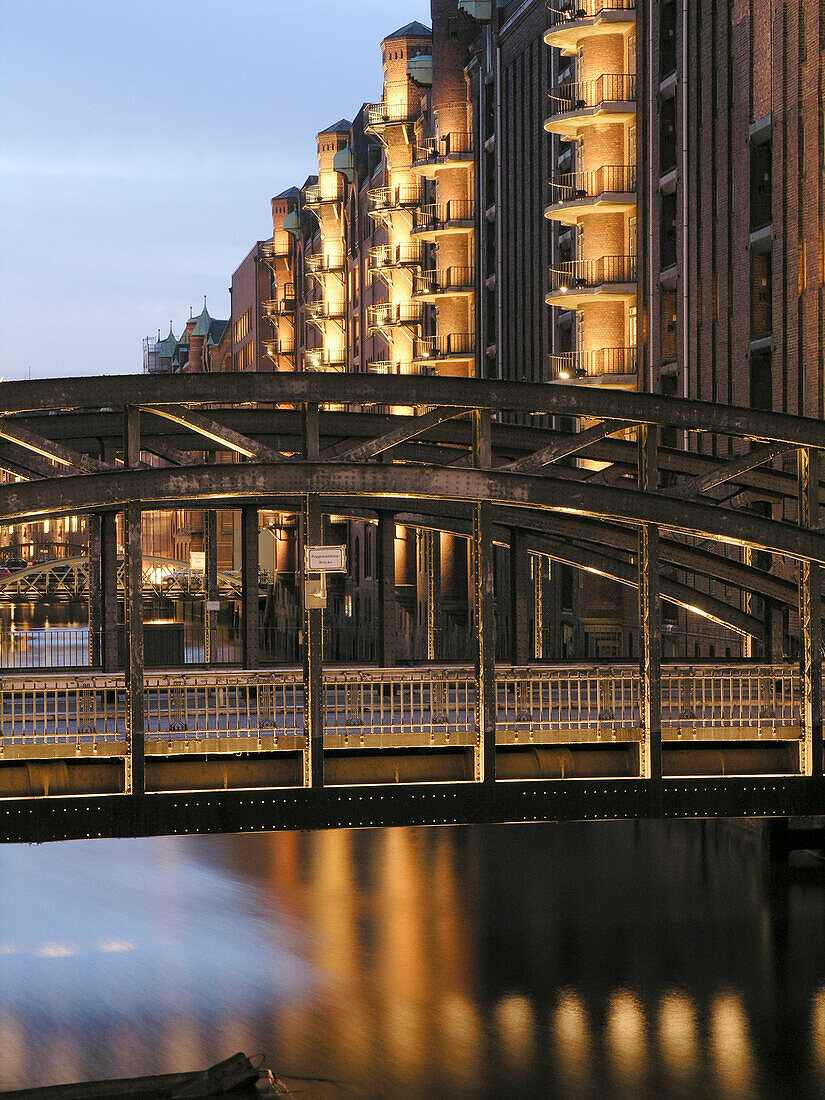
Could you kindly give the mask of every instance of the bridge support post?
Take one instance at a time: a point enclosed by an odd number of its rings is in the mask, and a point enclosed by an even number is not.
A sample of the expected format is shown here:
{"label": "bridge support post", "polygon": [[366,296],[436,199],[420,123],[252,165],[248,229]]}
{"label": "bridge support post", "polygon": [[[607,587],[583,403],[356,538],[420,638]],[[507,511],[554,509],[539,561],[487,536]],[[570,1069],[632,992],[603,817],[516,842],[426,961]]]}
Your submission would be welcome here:
{"label": "bridge support post", "polygon": [[259,599],[258,578],[259,532],[258,508],[246,505],[241,511],[241,549],[242,621],[242,660],[244,669],[256,669],[259,664]]}
{"label": "bridge support post", "polygon": [[[492,504],[488,501],[479,501],[473,506],[472,565],[475,619],[477,634],[475,669],[476,691],[476,719],[479,742],[476,760],[476,779],[485,783],[495,782],[497,701],[495,672],[496,630],[494,606],[493,547]],[[473,411],[473,458],[475,467],[489,470],[491,463],[491,416],[488,408]]]}
{"label": "bridge support post", "polygon": [[378,515],[377,544],[376,553],[377,557],[378,605],[377,657],[379,666],[383,668],[393,668],[397,660],[397,632],[395,598],[395,515],[391,512],[380,511]]}
{"label": "bridge support post", "polygon": [[[531,564],[525,534],[516,530],[510,530],[510,567],[511,663],[520,666],[528,665],[531,659],[530,614]],[[535,563],[537,568],[540,560],[536,558]]]}
{"label": "bridge support post", "polygon": [[440,641],[441,637],[441,547],[440,532],[432,530],[424,531],[426,542],[427,589],[427,659],[432,662],[442,657]]}
{"label": "bridge support post", "polygon": [[[660,566],[660,539],[658,525],[646,523],[639,528],[638,544],[640,656],[641,715],[643,731],[642,777],[652,780],[652,813],[656,816],[663,815],[661,699],[661,628],[659,582]],[[656,425],[640,425],[638,429],[639,461],[639,486],[643,491],[655,490],[658,484],[657,430]]]}
{"label": "bridge support post", "polygon": [[[800,766],[803,774],[820,779],[823,775],[822,654],[821,570],[818,563],[799,560],[799,598],[801,633],[800,670],[802,693],[803,758]],[[813,448],[799,448],[798,456],[799,526],[809,530],[819,526],[819,488],[820,470],[819,451]]]}
{"label": "bridge support post", "polygon": [[204,512],[204,539],[205,561],[204,584],[204,658],[206,664],[212,664],[215,659],[215,637],[217,622],[217,613],[209,608],[209,604],[218,601],[217,566],[217,512],[211,509]]}
{"label": "bridge support post", "polygon": [[324,722],[323,693],[323,632],[322,609],[308,605],[307,576],[304,566],[304,546],[322,543],[323,531],[322,515],[319,498],[314,494],[304,494],[303,501],[301,561],[303,582],[303,668],[304,724],[306,743],[304,783],[314,788],[323,786],[323,744]]}
{"label": "bridge support post", "polygon": [[125,552],[124,573],[125,619],[125,673],[127,749],[125,787],[127,794],[143,795],[145,788],[145,743],[143,602],[142,549],[142,519],[140,502],[128,502],[124,511],[124,548]]}
{"label": "bridge support post", "polygon": [[89,583],[88,607],[89,625],[89,663],[92,668],[100,668],[105,672],[116,672],[118,660],[117,635],[117,614],[118,610],[117,577],[116,514],[91,514],[87,520],[89,544],[89,561],[88,565]]}

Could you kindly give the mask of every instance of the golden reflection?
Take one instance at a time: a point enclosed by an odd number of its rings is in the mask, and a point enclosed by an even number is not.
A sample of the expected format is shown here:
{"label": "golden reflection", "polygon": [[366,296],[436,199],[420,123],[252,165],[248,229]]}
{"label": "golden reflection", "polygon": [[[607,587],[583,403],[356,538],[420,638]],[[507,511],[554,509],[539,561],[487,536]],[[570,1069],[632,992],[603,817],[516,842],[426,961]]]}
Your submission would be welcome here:
{"label": "golden reflection", "polygon": [[512,1070],[523,1072],[529,1070],[534,1061],[536,1044],[534,1009],[529,999],[521,995],[511,994],[503,997],[495,1007],[494,1011],[496,1027],[500,1038],[502,1054]]}
{"label": "golden reflection", "polygon": [[746,1014],[738,996],[731,993],[718,995],[711,1008],[709,1035],[710,1054],[723,1095],[735,1098],[749,1096],[753,1088],[753,1056]]}
{"label": "golden reflection", "polygon": [[84,1080],[87,1076],[84,1065],[81,1038],[72,1031],[67,1029],[59,1031],[51,1037],[41,1053],[39,1060],[41,1064],[39,1070],[45,1080],[58,1084],[65,1084]]}
{"label": "golden reflection", "polygon": [[587,1013],[577,994],[572,991],[566,991],[562,995],[556,1008],[553,1023],[557,1072],[566,1093],[573,1095],[586,1091],[586,1085],[590,1071],[592,1038]]}
{"label": "golden reflection", "polygon": [[25,1034],[18,1020],[8,1013],[1,1013],[0,1018],[0,1088],[21,1088],[28,1084],[30,1079],[29,1059]]}
{"label": "golden reflection", "polygon": [[176,1068],[171,1072],[199,1069],[210,1063],[209,1052],[196,1020],[181,1017],[171,1020],[165,1030],[163,1042],[165,1047],[163,1062]]}
{"label": "golden reflection", "polygon": [[816,1074],[824,1091],[825,1089],[825,988],[821,988],[813,997],[811,1013],[811,1029],[812,1057]]}
{"label": "golden reflection", "polygon": [[606,1026],[606,1038],[612,1064],[616,1076],[625,1080],[641,1077],[645,1071],[647,1043],[646,1024],[642,1008],[637,998],[630,991],[622,990],[614,994],[609,1008]]}
{"label": "golden reflection", "polygon": [[467,997],[457,993],[451,993],[444,996],[441,1003],[440,1018],[441,1033],[439,1037],[437,1049],[441,1051],[441,1061],[448,1075],[465,1090],[474,1092],[478,1090],[480,1069],[483,1063],[481,1023],[477,1008]]}
{"label": "golden reflection", "polygon": [[698,1047],[696,1013],[694,1004],[687,996],[681,993],[672,992],[663,996],[659,1008],[658,1024],[659,1044],[663,1061],[672,1075],[686,1077],[696,1073],[698,1066]]}

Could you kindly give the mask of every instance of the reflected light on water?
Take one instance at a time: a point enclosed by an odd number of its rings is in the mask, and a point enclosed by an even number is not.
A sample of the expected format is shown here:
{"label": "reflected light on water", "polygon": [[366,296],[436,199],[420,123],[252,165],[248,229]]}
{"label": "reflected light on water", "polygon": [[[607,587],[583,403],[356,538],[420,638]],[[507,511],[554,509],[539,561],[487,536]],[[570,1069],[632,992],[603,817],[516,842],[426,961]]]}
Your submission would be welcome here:
{"label": "reflected light on water", "polygon": [[624,1081],[641,1077],[645,1071],[647,1052],[647,1038],[645,1017],[638,999],[628,991],[623,990],[615,993],[610,1003],[606,1025],[606,1039],[611,1062],[615,1075]]}
{"label": "reflected light on water", "polygon": [[752,1095],[754,1071],[752,1050],[747,1017],[739,997],[731,993],[717,995],[711,1009],[709,1032],[709,1044],[711,1057],[720,1086],[724,1091],[724,1095],[733,1098],[746,1097]]}
{"label": "reflected light on water", "polygon": [[506,1061],[514,1071],[526,1072],[531,1066],[535,1057],[536,1040],[535,1029],[536,1025],[533,1007],[529,999],[521,995],[511,994],[501,998],[494,1010],[495,1021],[502,1052]]}
{"label": "reflected light on water", "polygon": [[1,1013],[0,1018],[0,1079],[8,1088],[21,1088],[27,1083],[28,1059],[27,1045],[24,1031],[18,1020],[7,1013]]}
{"label": "reflected light on water", "polygon": [[444,1066],[454,1083],[469,1091],[477,1088],[479,1070],[482,1063],[481,1034],[481,1023],[477,1007],[467,997],[457,993],[450,993],[442,999],[440,1010],[441,1035],[440,1039],[441,1055]]}
{"label": "reflected light on water", "polygon": [[812,1060],[821,1086],[825,1091],[825,987],[815,993],[812,999],[811,1014],[811,1028]]}
{"label": "reflected light on water", "polygon": [[669,1072],[677,1077],[687,1077],[696,1073],[698,1066],[698,1046],[696,1010],[692,1001],[682,993],[672,992],[662,997],[659,1008],[658,1021],[658,1037],[662,1058]]}
{"label": "reflected light on water", "polygon": [[590,1072],[592,1038],[587,1013],[578,995],[570,990],[563,992],[555,1011],[553,1021],[557,1072],[568,1095],[586,1092],[585,1088]]}

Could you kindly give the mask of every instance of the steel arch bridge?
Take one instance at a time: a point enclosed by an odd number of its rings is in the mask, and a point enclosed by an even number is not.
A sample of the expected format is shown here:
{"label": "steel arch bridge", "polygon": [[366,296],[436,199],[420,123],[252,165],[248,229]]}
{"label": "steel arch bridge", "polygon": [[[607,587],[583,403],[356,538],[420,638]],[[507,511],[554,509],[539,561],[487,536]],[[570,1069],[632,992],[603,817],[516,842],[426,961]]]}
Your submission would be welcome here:
{"label": "steel arch bridge", "polygon": [[[125,514],[125,585],[129,640],[126,671],[30,684],[4,679],[0,814],[6,837],[91,835],[452,820],[814,813],[823,811],[821,577],[825,543],[819,515],[820,465],[825,429],[820,421],[680,399],[583,387],[437,378],[312,373],[123,377],[4,383],[0,389],[0,467],[22,479],[0,487],[0,524],[84,513],[92,519],[90,605],[105,607],[112,584],[111,517]],[[320,541],[322,511],[379,518],[379,543],[393,520],[471,538],[477,653],[474,669],[392,672],[392,625],[385,608],[394,579],[379,576],[379,639],[385,670],[349,676],[322,669],[319,611],[305,610],[303,675],[257,671],[257,509],[298,511],[307,541]],[[183,507],[242,508],[245,555],[240,585],[244,609],[245,671],[236,675],[145,676],[142,662],[140,517],[143,510]],[[491,546],[497,541],[609,576],[639,590],[641,658],[638,668],[505,671],[495,665]],[[661,666],[660,596],[757,639],[764,626],[747,608],[753,595],[800,611],[800,665],[726,665],[707,673]],[[722,581],[737,592],[735,603],[712,599],[698,587],[707,579]],[[781,575],[752,564],[750,550],[764,551],[790,563]],[[660,429],[682,439],[680,448],[660,445]],[[662,576],[662,566],[686,578]]]}
{"label": "steel arch bridge", "polygon": [[[90,587],[90,560],[86,555],[49,560],[14,572],[0,579],[0,601],[51,599],[79,600],[88,598]],[[203,592],[203,572],[191,569],[188,563],[179,560],[153,555],[142,555],[143,597],[177,597],[199,595]],[[223,596],[238,596],[241,590],[240,578],[228,572],[218,571],[216,575],[219,592]],[[117,555],[117,592],[122,595],[125,590],[124,573],[125,557]]]}

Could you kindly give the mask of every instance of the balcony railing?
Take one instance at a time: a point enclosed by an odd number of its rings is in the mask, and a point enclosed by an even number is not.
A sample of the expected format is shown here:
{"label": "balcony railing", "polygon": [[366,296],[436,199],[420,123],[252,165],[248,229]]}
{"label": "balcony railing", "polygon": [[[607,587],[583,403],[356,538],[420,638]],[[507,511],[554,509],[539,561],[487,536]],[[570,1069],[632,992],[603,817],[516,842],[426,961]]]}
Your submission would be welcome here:
{"label": "balcony railing", "polygon": [[465,159],[472,156],[473,150],[473,135],[469,132],[452,132],[441,136],[424,139],[421,143],[416,145],[414,151],[414,164],[437,163],[455,158],[460,159]]}
{"label": "balcony railing", "polygon": [[450,333],[440,336],[419,337],[415,342],[414,349],[414,360],[422,360],[456,357],[471,357],[475,351],[475,333]]}
{"label": "balcony railing", "polygon": [[317,273],[321,274],[341,271],[345,268],[345,263],[343,255],[339,255],[325,256],[321,254],[312,254],[305,256],[305,265],[308,271],[313,274]]}
{"label": "balcony railing", "polygon": [[624,256],[604,256],[596,259],[569,261],[550,269],[550,279],[551,291],[574,291],[578,289],[596,288],[608,284],[628,284],[636,282],[636,255]]}
{"label": "balcony railing", "polygon": [[405,360],[388,361],[384,360],[374,360],[366,364],[367,370],[372,373],[385,374],[411,375],[430,374],[431,370],[426,363],[422,363]]}
{"label": "balcony railing", "polygon": [[397,245],[383,245],[371,247],[369,251],[369,267],[372,273],[383,269],[404,266],[416,266],[421,264],[421,246],[416,243],[404,243]]}
{"label": "balcony railing", "polygon": [[387,125],[409,123],[414,121],[420,116],[421,110],[420,102],[402,100],[398,102],[383,102],[366,104],[364,109],[366,117],[366,124],[368,128],[381,128]]}
{"label": "balcony railing", "polygon": [[413,207],[419,205],[421,198],[421,192],[419,187],[415,185],[401,185],[394,187],[377,187],[368,190],[367,196],[372,206],[371,213],[379,213],[384,210],[389,210],[407,207]]}
{"label": "balcony railing", "polygon": [[473,289],[474,281],[474,268],[470,266],[452,266],[444,269],[423,271],[414,276],[413,295],[438,294],[448,294],[452,291],[465,291]]}
{"label": "balcony railing", "polygon": [[422,308],[419,302],[408,301],[399,303],[381,303],[368,306],[367,311],[368,323],[371,328],[383,328],[388,327],[421,324]]}
{"label": "balcony railing", "polygon": [[636,189],[636,165],[606,165],[590,171],[563,173],[557,178],[549,181],[552,203],[570,202],[612,193],[633,193]]}
{"label": "balcony railing", "polygon": [[549,12],[549,20],[551,28],[556,26],[574,21],[597,17],[604,12],[619,11],[634,11],[636,7],[635,0],[549,0],[547,5]]}
{"label": "balcony railing", "polygon": [[428,204],[415,210],[413,230],[427,230],[433,231],[445,228],[453,224],[464,222],[472,222],[474,217],[474,201],[470,199],[458,199],[440,203]]}
{"label": "balcony railing", "polygon": [[343,300],[320,300],[307,303],[306,307],[307,317],[310,321],[319,321],[333,319],[340,319],[346,317],[346,302]]}
{"label": "balcony railing", "polygon": [[344,183],[337,173],[335,179],[326,180],[322,183],[309,184],[304,190],[304,205],[309,207],[339,201],[344,198]]}
{"label": "balcony railing", "polygon": [[593,80],[568,83],[556,86],[549,94],[551,115],[594,108],[610,102],[634,102],[636,95],[636,74],[603,74]]}
{"label": "balcony railing", "polygon": [[333,347],[335,348],[309,349],[305,352],[304,361],[305,370],[310,371],[332,369],[342,369],[346,366],[347,356],[345,347]]}
{"label": "balcony railing", "polygon": [[277,339],[279,340],[267,340],[263,341],[263,347],[266,355],[274,358],[283,355],[294,355],[295,351],[295,344],[294,340]]}
{"label": "balcony railing", "polygon": [[259,247],[262,256],[267,259],[273,259],[279,257],[286,257],[290,255],[291,246],[289,238],[282,241],[277,241],[269,240],[260,243]]}
{"label": "balcony railing", "polygon": [[634,375],[637,369],[637,349],[633,347],[608,347],[588,351],[572,352],[548,356],[550,379],[562,381],[591,378],[613,375]]}
{"label": "balcony railing", "polygon": [[268,316],[275,316],[294,313],[296,308],[296,298],[294,284],[284,284],[282,296],[276,299],[265,300],[261,303]]}

